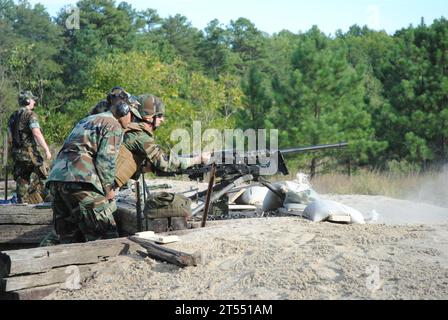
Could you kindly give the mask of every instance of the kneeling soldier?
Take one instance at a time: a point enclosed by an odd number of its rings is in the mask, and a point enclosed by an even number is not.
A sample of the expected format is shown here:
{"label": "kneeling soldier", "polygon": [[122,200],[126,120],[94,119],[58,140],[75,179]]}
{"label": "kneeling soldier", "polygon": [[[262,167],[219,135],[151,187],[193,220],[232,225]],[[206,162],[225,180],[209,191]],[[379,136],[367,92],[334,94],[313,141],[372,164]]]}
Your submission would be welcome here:
{"label": "kneeling soldier", "polygon": [[[138,97],[140,105],[139,110],[142,120],[131,123],[125,131],[123,143],[120,148],[116,166],[116,173],[115,182],[118,187],[121,187],[127,183],[130,178],[137,180],[141,173],[152,172],[169,172],[188,168],[198,164],[208,163],[210,159],[210,154],[206,153],[192,158],[182,158],[175,155],[168,156],[155,141],[154,136],[155,131],[163,124],[164,120],[165,108],[160,98],[147,94]],[[185,218],[189,210],[189,204],[186,197],[164,194],[152,194],[148,202],[145,207],[145,212],[151,219],[150,224],[154,225],[153,231],[159,232],[168,231],[169,228],[180,228],[187,223]],[[185,223],[180,223],[179,227],[174,226],[176,218],[181,218]]]}
{"label": "kneeling soldier", "polygon": [[91,241],[118,237],[113,214],[116,210],[115,195],[115,167],[116,157],[122,141],[123,131],[131,121],[131,108],[125,101],[116,101],[111,107],[110,111],[87,117],[78,123],[67,138],[54,163],[47,182],[53,199],[52,207],[54,218],[54,226],[61,244]]}

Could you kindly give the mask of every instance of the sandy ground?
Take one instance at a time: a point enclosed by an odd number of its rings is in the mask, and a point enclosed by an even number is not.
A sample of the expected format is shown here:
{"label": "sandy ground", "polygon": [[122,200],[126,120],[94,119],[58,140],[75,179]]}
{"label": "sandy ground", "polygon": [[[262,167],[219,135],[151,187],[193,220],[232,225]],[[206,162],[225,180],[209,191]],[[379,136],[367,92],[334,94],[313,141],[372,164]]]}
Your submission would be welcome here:
{"label": "sandy ground", "polygon": [[448,223],[448,208],[437,206],[432,204],[412,201],[395,199],[383,196],[353,195],[322,195],[321,198],[336,201],[359,210],[366,218],[370,218],[373,210],[377,212],[379,218],[374,222],[390,225],[428,224],[443,224]]}
{"label": "sandy ground", "polygon": [[191,253],[202,252],[202,265],[183,269],[136,255],[122,256],[97,266],[95,274],[82,283],[82,290],[70,291],[61,289],[50,295],[48,299],[223,299],[266,299],[270,300],[283,299],[448,299],[448,224],[428,225],[390,226],[374,224],[370,225],[342,225],[327,223],[314,223],[298,218],[266,218],[219,222],[208,228],[193,230],[181,237],[181,242],[169,245],[169,247]]}
{"label": "sandy ground", "polygon": [[[379,218],[375,224],[359,225],[344,225],[329,223],[313,223],[298,217],[287,217],[234,220],[214,222],[208,228],[191,230],[180,236],[181,241],[167,247],[190,253],[200,252],[203,260],[199,266],[182,269],[172,265],[156,261],[138,253],[118,257],[96,266],[94,274],[81,283],[81,289],[76,291],[61,289],[50,295],[47,299],[185,299],[189,300],[216,299],[249,299],[253,300],[300,299],[448,299],[448,209],[428,204],[382,197],[355,195],[321,195],[323,199],[335,200],[359,210],[368,218],[375,209]],[[177,191],[189,191],[192,187],[191,182],[175,182],[167,180],[158,180],[148,183],[152,185],[172,184]],[[207,184],[200,184],[199,189],[204,190]]]}

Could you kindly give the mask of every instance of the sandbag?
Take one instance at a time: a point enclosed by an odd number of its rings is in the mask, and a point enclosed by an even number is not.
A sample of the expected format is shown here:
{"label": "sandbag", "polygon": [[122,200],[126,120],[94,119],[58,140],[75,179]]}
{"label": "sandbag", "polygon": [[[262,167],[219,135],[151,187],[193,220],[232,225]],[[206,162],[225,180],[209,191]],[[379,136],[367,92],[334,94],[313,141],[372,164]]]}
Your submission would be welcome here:
{"label": "sandbag", "polygon": [[309,204],[314,201],[319,199],[319,195],[314,191],[310,183],[307,175],[302,173],[297,173],[295,181],[285,181],[284,185],[287,191],[285,196],[284,205],[291,204]]}
{"label": "sandbag", "polygon": [[237,204],[246,205],[254,205],[258,204],[261,205],[266,197],[269,191],[268,187],[254,186],[249,188],[235,201]]}
{"label": "sandbag", "polygon": [[152,193],[147,201],[146,200],[144,211],[145,216],[151,219],[167,218],[178,217],[189,217],[192,215],[191,208],[191,200],[183,195],[178,195],[171,193],[163,192],[158,193]]}
{"label": "sandbag", "polygon": [[271,211],[276,210],[282,207],[290,208],[292,204],[296,204],[307,205],[314,201],[319,199],[319,195],[313,190],[311,185],[308,180],[308,176],[302,173],[298,173],[295,180],[282,182],[274,183],[274,187],[285,196],[282,198],[279,197],[271,191],[268,192],[264,200],[263,205],[263,211]]}
{"label": "sandbag", "polygon": [[[283,205],[283,201],[284,199],[279,197],[278,195],[270,190],[269,190],[263,202],[262,210],[266,212],[269,211],[274,211],[282,207]],[[280,193],[284,194],[286,191],[281,183],[274,183],[273,185]]]}
{"label": "sandbag", "polygon": [[351,223],[362,224],[366,224],[363,215],[359,211],[355,209],[334,201],[328,200],[317,200],[314,201],[306,207],[303,216],[305,218],[315,222],[319,222],[324,221],[328,219],[330,215],[344,215],[348,214],[351,218]]}

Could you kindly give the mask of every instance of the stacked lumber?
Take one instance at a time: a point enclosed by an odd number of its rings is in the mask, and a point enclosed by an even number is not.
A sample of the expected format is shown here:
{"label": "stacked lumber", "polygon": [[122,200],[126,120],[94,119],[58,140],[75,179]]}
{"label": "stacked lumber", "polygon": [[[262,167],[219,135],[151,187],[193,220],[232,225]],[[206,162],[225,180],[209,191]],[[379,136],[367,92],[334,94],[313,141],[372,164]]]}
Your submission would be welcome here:
{"label": "stacked lumber", "polygon": [[[137,214],[136,205],[124,202],[117,202],[117,211],[114,216],[119,230],[120,235],[125,236],[133,235],[139,232],[137,225]],[[187,223],[185,219],[180,217],[175,218],[148,219],[148,224],[146,227],[146,222],[143,217],[143,231],[155,231],[158,233],[162,233],[168,230],[182,230],[191,228],[191,224]]]}
{"label": "stacked lumber", "polygon": [[[159,245],[152,241],[137,237],[128,238],[123,238],[49,247],[0,252],[0,299],[34,300],[43,298],[59,288],[70,290],[81,289],[83,281],[93,276],[95,264],[105,262],[114,257],[134,253],[144,254],[143,249],[147,251],[147,256],[157,260],[173,264],[183,268],[197,266],[202,262],[202,254],[198,252],[191,254],[175,250]],[[165,237],[167,241],[171,237]]]}
{"label": "stacked lumber", "polygon": [[74,289],[66,286],[71,284],[70,279],[77,276],[80,283],[81,282],[92,275],[92,269],[95,264],[106,261],[110,258],[141,250],[141,247],[132,241],[124,238],[118,239],[107,240],[78,244],[63,245],[51,247],[17,250],[0,252],[0,299],[18,299],[22,300],[41,299],[58,288]]}
{"label": "stacked lumber", "polygon": [[29,244],[37,245],[52,229],[52,209],[38,209],[34,206],[22,206],[8,205],[6,206],[0,206],[0,244]]}

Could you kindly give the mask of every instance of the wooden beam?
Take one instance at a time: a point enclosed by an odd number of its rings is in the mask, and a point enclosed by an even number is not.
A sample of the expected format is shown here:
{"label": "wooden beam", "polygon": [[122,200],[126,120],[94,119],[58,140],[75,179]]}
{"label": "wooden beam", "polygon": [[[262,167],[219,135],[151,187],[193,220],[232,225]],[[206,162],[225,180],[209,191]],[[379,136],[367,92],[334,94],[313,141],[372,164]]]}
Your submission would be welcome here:
{"label": "wooden beam", "polygon": [[124,237],[119,239],[115,239],[76,244],[53,246],[55,247],[44,247],[29,249],[10,251],[6,251],[0,254],[0,278],[4,278],[18,275],[22,275],[46,272],[54,268],[63,267],[73,265],[83,265],[97,263],[119,255],[126,254],[132,249],[135,251],[140,247]]}
{"label": "wooden beam", "polygon": [[180,267],[197,266],[200,260],[200,254],[189,254],[171,249],[163,246],[158,245],[151,241],[138,238],[134,236],[129,238],[131,240],[135,242],[146,249],[149,256],[155,259],[171,263]]}
{"label": "wooden beam", "polygon": [[15,244],[36,244],[40,243],[43,238],[49,233],[53,230],[51,225],[0,225],[0,243]]}
{"label": "wooden beam", "polygon": [[[72,273],[67,267],[62,267],[43,273],[29,275],[12,277],[6,278],[1,281],[0,288],[0,292],[12,292],[21,290],[34,288],[47,286],[57,284],[65,284],[65,281],[69,278]],[[79,271],[80,281],[82,281],[92,274],[92,270],[93,264],[89,265],[77,266]]]}
{"label": "wooden beam", "polygon": [[48,225],[52,224],[52,212],[47,210],[33,210],[27,213],[17,213],[11,212],[5,213],[0,210],[0,225],[9,224],[35,225]]}
{"label": "wooden beam", "polygon": [[6,292],[4,293],[0,292],[0,300],[40,300],[44,298],[56,290],[60,288],[60,283],[52,285],[27,289],[11,292]]}
{"label": "wooden beam", "polygon": [[233,204],[239,197],[247,191],[247,188],[243,188],[233,193],[229,192],[229,204]]}
{"label": "wooden beam", "polygon": [[46,214],[50,216],[52,216],[52,210],[50,209],[36,209],[35,206],[31,205],[0,205],[0,214],[3,215],[23,215]]}

